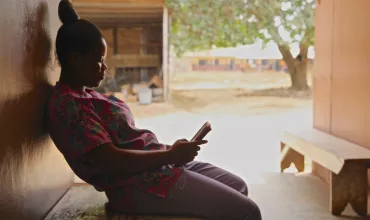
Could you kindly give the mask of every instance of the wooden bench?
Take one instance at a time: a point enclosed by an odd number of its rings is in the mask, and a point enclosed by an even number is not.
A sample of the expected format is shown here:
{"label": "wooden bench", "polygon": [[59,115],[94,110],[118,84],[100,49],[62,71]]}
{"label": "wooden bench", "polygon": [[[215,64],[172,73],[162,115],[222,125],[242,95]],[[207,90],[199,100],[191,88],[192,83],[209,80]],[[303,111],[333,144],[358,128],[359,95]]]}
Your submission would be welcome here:
{"label": "wooden bench", "polygon": [[331,171],[329,180],[330,186],[330,210],[333,215],[340,215],[349,203],[357,214],[361,216],[367,215],[368,184],[367,177],[367,172],[370,162],[370,150],[363,147],[310,127],[305,128],[297,128],[284,131],[281,140],[281,173],[293,163],[299,172],[304,172],[304,160],[305,156],[318,164]]}

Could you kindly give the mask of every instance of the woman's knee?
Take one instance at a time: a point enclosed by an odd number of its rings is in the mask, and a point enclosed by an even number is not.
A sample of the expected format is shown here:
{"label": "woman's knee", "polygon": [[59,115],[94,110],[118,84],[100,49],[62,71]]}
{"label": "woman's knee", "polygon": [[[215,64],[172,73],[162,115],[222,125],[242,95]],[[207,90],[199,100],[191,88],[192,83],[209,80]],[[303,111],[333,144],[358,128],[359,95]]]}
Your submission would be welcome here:
{"label": "woman's knee", "polygon": [[244,220],[262,220],[262,217],[260,209],[256,203],[252,202],[253,206],[253,208],[249,214],[248,212],[248,214]]}
{"label": "woman's knee", "polygon": [[[240,195],[233,198],[233,199],[229,200],[228,204],[231,205],[228,207],[234,207],[231,209],[229,209],[227,214],[229,219],[242,220],[262,220],[260,208],[258,206],[254,201],[247,197],[243,196]],[[225,220],[226,216],[223,216]]]}
{"label": "woman's knee", "polygon": [[246,183],[241,177],[237,176],[235,176],[234,181],[233,188],[238,191],[247,196],[248,196],[248,187]]}

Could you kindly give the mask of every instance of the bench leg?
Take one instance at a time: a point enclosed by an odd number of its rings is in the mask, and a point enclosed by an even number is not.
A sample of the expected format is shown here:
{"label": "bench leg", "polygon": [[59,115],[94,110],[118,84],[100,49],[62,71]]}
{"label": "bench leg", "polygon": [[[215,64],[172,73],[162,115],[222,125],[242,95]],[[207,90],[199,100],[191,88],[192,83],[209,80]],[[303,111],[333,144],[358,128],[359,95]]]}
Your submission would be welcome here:
{"label": "bench leg", "polygon": [[296,167],[299,172],[303,172],[304,170],[304,156],[288,146],[281,142],[281,157],[280,164],[281,172],[282,172],[291,165],[292,162]]}
{"label": "bench leg", "polygon": [[331,172],[330,187],[330,209],[331,213],[335,215],[339,215],[343,212],[346,207],[349,202],[353,209],[358,215],[363,216],[367,216],[367,200],[368,194],[367,187],[367,169],[364,163],[354,161],[350,161],[346,162],[340,173],[337,175]]}

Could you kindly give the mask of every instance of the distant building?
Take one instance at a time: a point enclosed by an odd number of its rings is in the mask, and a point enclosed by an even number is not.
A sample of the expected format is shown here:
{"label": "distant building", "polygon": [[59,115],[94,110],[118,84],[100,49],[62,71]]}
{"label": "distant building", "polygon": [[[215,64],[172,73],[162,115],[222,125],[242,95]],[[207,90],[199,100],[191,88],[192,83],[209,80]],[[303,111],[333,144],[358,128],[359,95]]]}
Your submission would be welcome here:
{"label": "distant building", "polygon": [[[185,53],[184,56],[177,60],[177,64],[175,65],[179,71],[186,69],[193,71],[241,71],[256,70],[260,71],[264,70],[287,71],[287,67],[277,46],[275,43],[270,43],[263,47],[261,42],[250,45],[246,45],[232,48],[217,48],[206,51],[192,52]],[[310,48],[308,55],[310,62],[309,68],[312,68],[314,57],[315,56],[313,48]],[[294,57],[298,54],[299,50],[297,47],[292,47],[291,51]]]}

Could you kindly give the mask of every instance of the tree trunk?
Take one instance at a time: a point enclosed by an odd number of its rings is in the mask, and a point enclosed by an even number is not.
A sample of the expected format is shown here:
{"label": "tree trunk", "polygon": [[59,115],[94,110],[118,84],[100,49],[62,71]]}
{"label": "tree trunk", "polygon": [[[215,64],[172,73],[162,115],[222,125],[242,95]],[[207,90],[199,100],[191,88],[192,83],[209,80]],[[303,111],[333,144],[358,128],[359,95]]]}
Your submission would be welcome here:
{"label": "tree trunk", "polygon": [[298,90],[306,90],[309,88],[307,78],[307,59],[303,60],[294,59],[292,63],[289,63],[286,61],[288,68],[291,81],[291,89]]}
{"label": "tree trunk", "polygon": [[298,90],[306,90],[309,88],[307,78],[307,67],[308,60],[307,56],[308,52],[308,47],[304,45],[300,45],[300,53],[295,59],[292,55],[289,48],[283,45],[279,45],[279,49],[282,54],[283,58],[287,65],[289,74],[291,79],[291,89]]}

